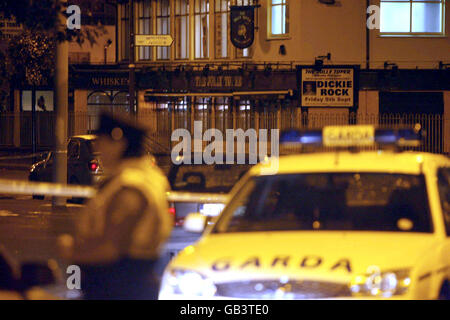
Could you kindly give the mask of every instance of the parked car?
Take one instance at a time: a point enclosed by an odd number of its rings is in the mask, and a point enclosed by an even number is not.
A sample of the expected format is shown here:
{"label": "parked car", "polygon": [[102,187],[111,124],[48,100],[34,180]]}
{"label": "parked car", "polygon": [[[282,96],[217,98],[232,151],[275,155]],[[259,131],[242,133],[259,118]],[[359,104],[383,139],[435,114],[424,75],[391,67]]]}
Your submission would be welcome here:
{"label": "parked car", "polygon": [[[98,138],[94,135],[81,135],[79,136],[74,136],[69,139],[68,146],[67,182],[70,184],[83,185],[94,185],[101,181],[103,177],[103,171],[101,167],[100,154],[96,151],[95,144]],[[49,152],[44,159],[32,165],[29,175],[29,181],[52,182],[54,156],[53,152]],[[33,195],[33,199],[42,199],[45,197],[41,195]]]}
{"label": "parked car", "polygon": [[[195,193],[210,193],[227,194],[235,184],[251,167],[246,158],[246,164],[207,164],[203,162],[200,164],[186,164],[182,163],[178,165],[172,164],[168,174],[168,178],[172,191],[183,191]],[[178,202],[170,205],[171,212],[175,217],[175,222],[176,226],[181,226],[186,216],[190,213],[201,213],[208,217],[218,216],[224,207],[223,203],[210,203],[206,204],[200,203],[190,203]]]}

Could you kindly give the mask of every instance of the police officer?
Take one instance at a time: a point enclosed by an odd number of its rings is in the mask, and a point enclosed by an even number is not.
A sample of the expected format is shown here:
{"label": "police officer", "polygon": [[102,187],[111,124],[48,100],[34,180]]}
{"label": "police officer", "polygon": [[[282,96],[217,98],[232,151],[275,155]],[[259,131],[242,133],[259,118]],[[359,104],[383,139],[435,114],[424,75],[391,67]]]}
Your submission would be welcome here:
{"label": "police officer", "polygon": [[160,247],[169,236],[173,225],[172,217],[168,213],[166,193],[169,189],[168,181],[162,172],[151,161],[142,148],[145,131],[128,120],[115,118],[108,114],[101,114],[98,133],[97,148],[101,155],[102,165],[107,177],[100,187],[96,195],[88,204],[78,219],[75,237],[73,241],[66,237],[61,238],[60,244],[63,249],[63,255],[81,268],[81,286],[85,299],[157,299],[159,285],[154,274],[154,270]]}

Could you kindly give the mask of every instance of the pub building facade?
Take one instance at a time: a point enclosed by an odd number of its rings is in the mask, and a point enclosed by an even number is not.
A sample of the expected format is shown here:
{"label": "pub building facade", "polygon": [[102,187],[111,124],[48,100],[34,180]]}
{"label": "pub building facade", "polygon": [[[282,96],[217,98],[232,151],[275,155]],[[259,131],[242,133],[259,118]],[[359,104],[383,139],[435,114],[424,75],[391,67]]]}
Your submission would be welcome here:
{"label": "pub building facade", "polygon": [[[117,5],[114,45],[115,64],[76,63],[71,66],[70,87],[72,100],[71,112],[91,114],[93,118],[103,109],[131,112],[135,111],[152,129],[156,138],[169,139],[172,131],[178,128],[192,129],[194,121],[202,119],[204,129],[213,127],[223,130],[230,128],[266,128],[311,127],[329,124],[366,123],[381,124],[409,124],[420,121],[430,133],[432,151],[450,153],[450,16],[449,1],[404,1],[398,3],[382,0],[325,3],[319,0],[134,0],[133,18],[135,35],[170,35],[174,42],[169,46],[136,46],[133,60],[136,72],[135,91],[136,99],[135,110],[130,110],[128,100],[129,85],[128,78],[130,59],[130,10],[127,2]],[[73,133],[85,132],[86,120],[80,117],[73,125]]]}
{"label": "pub building facade", "polygon": [[[380,0],[326,3],[318,0],[299,1],[293,0],[145,0],[135,2],[134,15],[135,35],[170,35],[174,40],[171,46],[135,46],[137,113],[155,112],[159,118],[149,123],[156,130],[169,132],[180,127],[192,129],[194,120],[202,120],[204,129],[214,127],[219,129],[234,128],[286,128],[296,126],[317,126],[333,123],[349,123],[400,124],[421,121],[428,131],[434,151],[450,153],[450,42],[448,37],[450,30],[449,1],[404,1],[400,4]],[[118,7],[117,32],[117,52],[118,64],[126,68],[129,60],[129,6],[125,4]],[[309,96],[307,91],[311,86],[315,95]],[[248,41],[245,48],[240,45],[245,41],[243,34]]]}

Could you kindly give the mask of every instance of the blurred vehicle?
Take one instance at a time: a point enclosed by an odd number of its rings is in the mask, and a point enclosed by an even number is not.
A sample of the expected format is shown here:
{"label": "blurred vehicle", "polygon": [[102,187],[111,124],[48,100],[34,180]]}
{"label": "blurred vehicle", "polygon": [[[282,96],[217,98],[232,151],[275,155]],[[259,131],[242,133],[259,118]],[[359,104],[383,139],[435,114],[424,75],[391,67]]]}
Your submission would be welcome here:
{"label": "blurred vehicle", "polygon": [[[241,177],[253,166],[249,164],[247,156],[244,164],[207,164],[202,160],[202,164],[172,164],[168,174],[168,178],[172,191],[184,191],[192,193],[227,194]],[[214,217],[220,214],[225,205],[221,203],[197,203],[177,202],[170,205],[170,211],[175,217],[175,222],[176,226],[181,226],[186,216],[190,213],[200,213],[208,217]],[[194,155],[192,155],[192,163],[194,159]]]}
{"label": "blurred vehicle", "polygon": [[20,266],[10,256],[6,250],[0,245],[0,300],[48,300],[59,299],[56,297],[46,292],[42,287],[52,285],[56,283],[55,268],[50,268],[49,265],[37,263],[27,263]]}
{"label": "blurred vehicle", "polygon": [[[103,171],[101,167],[100,156],[95,150],[96,136],[94,135],[82,135],[71,137],[68,142],[67,179],[68,184],[85,185],[94,185],[100,182],[103,177]],[[32,165],[29,175],[29,181],[52,182],[54,156],[53,152],[49,152],[44,159]],[[33,199],[42,199],[45,197],[41,195],[33,195]]]}
{"label": "blurred vehicle", "polygon": [[[321,143],[328,147],[336,147],[335,151],[284,156],[268,164],[260,164],[252,168],[247,176],[237,183],[230,195],[230,200],[221,214],[204,232],[200,241],[180,252],[165,269],[159,299],[218,299],[222,298],[259,299],[449,299],[450,263],[450,160],[443,155],[395,150],[362,150],[353,147],[390,145],[403,146],[416,145],[420,138],[420,132],[408,130],[384,130],[358,126],[326,128],[320,132],[292,133],[282,136],[281,143],[300,144]],[[195,215],[186,217],[186,229],[193,232],[201,230],[203,216]]]}

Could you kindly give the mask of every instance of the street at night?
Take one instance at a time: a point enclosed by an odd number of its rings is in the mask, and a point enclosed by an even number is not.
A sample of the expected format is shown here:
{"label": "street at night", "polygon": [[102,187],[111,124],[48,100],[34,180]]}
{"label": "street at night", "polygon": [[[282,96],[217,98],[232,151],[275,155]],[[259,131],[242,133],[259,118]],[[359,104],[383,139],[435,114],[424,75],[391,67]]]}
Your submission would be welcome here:
{"label": "street at night", "polygon": [[[50,200],[34,200],[29,196],[16,196],[0,195],[0,244],[8,249],[9,253],[13,256],[17,263],[32,262],[46,262],[51,259],[57,260],[60,271],[61,281],[57,286],[46,288],[58,298],[80,298],[79,292],[68,290],[65,283],[67,275],[66,271],[67,265],[59,257],[57,245],[58,236],[65,234],[74,234],[74,225],[77,215],[84,206],[76,204],[69,204],[63,209],[53,209]],[[164,268],[172,257],[187,246],[198,240],[199,235],[189,233],[180,228],[174,228],[171,237],[162,252],[160,263],[157,268],[158,275],[161,276]],[[28,178],[28,171],[0,169],[2,178],[23,180]]]}
{"label": "street at night", "polygon": [[279,319],[282,311],[301,311],[304,300],[450,300],[450,0],[203,0],[0,0],[0,300],[65,300],[70,303],[105,300],[143,300],[164,311],[166,319],[214,318]]}

